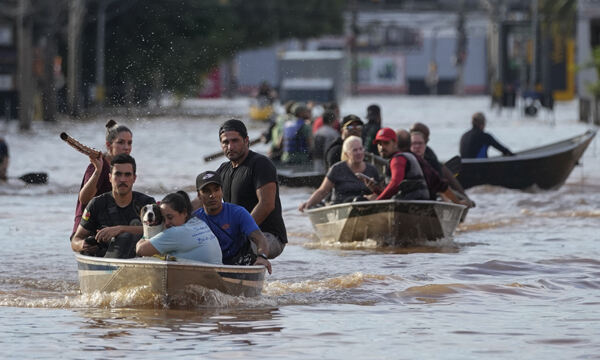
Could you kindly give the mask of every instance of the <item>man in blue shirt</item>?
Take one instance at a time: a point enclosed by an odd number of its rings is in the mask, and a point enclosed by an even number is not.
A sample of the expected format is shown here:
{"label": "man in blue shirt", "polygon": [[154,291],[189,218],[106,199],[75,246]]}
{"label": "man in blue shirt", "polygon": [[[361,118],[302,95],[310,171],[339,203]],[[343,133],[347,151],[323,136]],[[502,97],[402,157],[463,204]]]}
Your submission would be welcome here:
{"label": "man in blue shirt", "polygon": [[206,222],[219,241],[223,255],[223,264],[234,265],[265,265],[271,274],[271,265],[266,254],[269,252],[267,240],[248,211],[241,206],[221,201],[223,196],[220,175],[213,171],[206,171],[197,176],[196,183],[198,197],[202,202],[202,207],[195,211],[193,215]]}

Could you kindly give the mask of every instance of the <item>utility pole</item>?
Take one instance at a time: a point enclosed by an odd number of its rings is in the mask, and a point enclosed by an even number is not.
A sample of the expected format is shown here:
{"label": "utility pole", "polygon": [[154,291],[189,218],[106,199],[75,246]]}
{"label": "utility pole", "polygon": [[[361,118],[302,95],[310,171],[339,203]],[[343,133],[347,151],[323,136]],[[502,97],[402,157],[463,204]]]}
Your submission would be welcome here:
{"label": "utility pole", "polygon": [[532,0],[532,19],[531,23],[532,39],[532,56],[529,80],[529,91],[535,91],[536,80],[537,74],[537,63],[538,31],[538,0]]}
{"label": "utility pole", "polygon": [[68,80],[67,99],[70,116],[75,117],[79,116],[81,111],[81,100],[80,77],[81,68],[80,67],[80,46],[81,32],[85,10],[85,0],[70,0],[69,4],[68,37]]}
{"label": "utility pole", "polygon": [[351,7],[351,37],[350,41],[351,69],[351,95],[358,95],[358,56],[356,47],[358,32],[358,26],[357,22],[358,12],[358,7],[357,0],[352,0],[350,7]]}
{"label": "utility pole", "polygon": [[455,65],[457,69],[457,75],[455,87],[455,95],[464,95],[464,64],[466,60],[467,54],[467,37],[465,27],[465,1],[461,0],[457,20],[457,41],[455,57]]}
{"label": "utility pole", "polygon": [[19,109],[19,126],[21,130],[29,130],[31,127],[31,123],[33,115],[33,99],[34,95],[32,67],[32,20],[30,14],[30,4],[29,0],[19,0],[18,6],[17,17],[18,59],[18,71]]}
{"label": "utility pole", "polygon": [[43,117],[44,121],[55,121],[57,110],[57,83],[55,80],[55,60],[58,53],[57,39],[61,26],[60,19],[64,9],[61,2],[53,4],[45,5],[44,8],[46,15],[42,23],[44,24],[43,47],[43,63],[44,65],[41,88],[41,98],[43,111]]}

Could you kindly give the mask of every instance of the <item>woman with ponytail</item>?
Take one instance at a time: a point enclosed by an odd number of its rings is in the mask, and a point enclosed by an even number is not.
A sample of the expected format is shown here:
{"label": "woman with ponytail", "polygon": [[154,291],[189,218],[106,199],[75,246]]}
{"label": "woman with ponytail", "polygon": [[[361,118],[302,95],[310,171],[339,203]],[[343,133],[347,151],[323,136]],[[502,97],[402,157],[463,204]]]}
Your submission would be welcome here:
{"label": "woman with ponytail", "polygon": [[106,151],[102,156],[97,158],[90,156],[90,163],[85,172],[80,189],[77,202],[73,230],[74,235],[80,222],[84,210],[87,204],[93,198],[104,193],[112,190],[108,175],[110,171],[110,162],[113,157],[120,154],[125,154],[130,155],[132,147],[132,133],[130,129],[123,125],[119,125],[112,119],[106,123]]}

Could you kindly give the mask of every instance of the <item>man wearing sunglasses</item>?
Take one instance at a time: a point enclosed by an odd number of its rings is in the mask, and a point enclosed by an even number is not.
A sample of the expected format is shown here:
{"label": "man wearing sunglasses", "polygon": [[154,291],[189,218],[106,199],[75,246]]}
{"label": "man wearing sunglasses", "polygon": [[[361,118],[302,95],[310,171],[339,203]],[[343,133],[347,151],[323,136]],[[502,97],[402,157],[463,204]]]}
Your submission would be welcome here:
{"label": "man wearing sunglasses", "polygon": [[342,123],[341,136],[335,141],[330,145],[326,152],[326,164],[328,168],[341,160],[342,146],[344,140],[348,137],[353,135],[356,136],[361,137],[364,123],[359,116],[353,115],[348,115],[343,118]]}

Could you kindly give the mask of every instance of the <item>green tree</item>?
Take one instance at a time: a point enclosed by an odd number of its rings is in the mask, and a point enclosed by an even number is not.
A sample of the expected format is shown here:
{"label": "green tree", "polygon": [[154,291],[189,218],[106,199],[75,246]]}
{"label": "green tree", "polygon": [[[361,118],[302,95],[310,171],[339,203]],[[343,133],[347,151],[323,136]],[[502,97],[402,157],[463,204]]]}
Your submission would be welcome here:
{"label": "green tree", "polygon": [[134,88],[139,98],[146,98],[157,78],[161,79],[163,89],[172,90],[182,94],[190,93],[198,87],[202,75],[214,67],[221,61],[231,57],[241,50],[269,45],[277,41],[292,38],[304,39],[324,34],[342,33],[345,0],[306,0],[302,1],[284,0],[255,0],[251,1],[237,0],[145,0],[136,2],[108,22],[106,28],[106,72],[108,85],[123,95],[126,84]]}

